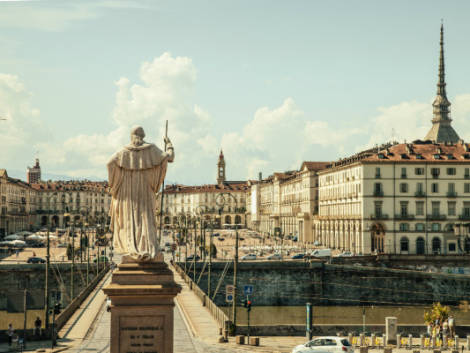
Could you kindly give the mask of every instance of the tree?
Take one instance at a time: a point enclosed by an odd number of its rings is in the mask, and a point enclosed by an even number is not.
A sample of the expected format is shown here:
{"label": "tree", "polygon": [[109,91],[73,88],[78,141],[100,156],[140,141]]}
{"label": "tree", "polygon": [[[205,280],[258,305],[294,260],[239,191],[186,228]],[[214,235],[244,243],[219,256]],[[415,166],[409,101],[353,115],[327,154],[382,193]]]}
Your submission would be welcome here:
{"label": "tree", "polygon": [[438,303],[433,303],[433,304],[430,310],[424,312],[424,320],[427,325],[433,325],[438,321],[440,326],[446,320],[447,320],[450,314],[450,307],[448,306],[444,306],[437,302]]}

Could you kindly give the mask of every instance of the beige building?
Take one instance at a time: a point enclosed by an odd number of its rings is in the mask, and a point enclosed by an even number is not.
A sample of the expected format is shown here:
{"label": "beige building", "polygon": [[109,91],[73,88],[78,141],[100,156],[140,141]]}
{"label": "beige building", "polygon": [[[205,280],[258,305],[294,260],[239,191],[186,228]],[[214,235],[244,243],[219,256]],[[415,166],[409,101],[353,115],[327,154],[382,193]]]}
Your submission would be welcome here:
{"label": "beige building", "polygon": [[326,167],[330,162],[304,162],[299,170],[280,173],[275,173],[271,176],[263,180],[249,182],[250,189],[247,193],[247,216],[249,228],[256,230],[266,235],[272,235],[278,233],[284,236],[297,237],[300,242],[313,242],[312,228],[313,216],[318,212],[318,172]]}
{"label": "beige building", "polygon": [[327,247],[342,249],[362,254],[380,253],[397,254],[455,254],[470,251],[470,239],[455,235],[454,230],[455,225],[470,219],[470,147],[460,139],[451,125],[450,104],[446,96],[444,66],[443,31],[441,26],[439,73],[436,98],[433,103],[433,112],[432,127],[423,141],[419,140],[409,144],[390,144],[374,150],[365,151],[346,159],[338,161],[320,173],[319,214],[314,223],[314,238]]}
{"label": "beige building", "polygon": [[108,192],[107,182],[77,181],[50,181],[33,184],[30,187],[35,190],[37,194],[37,226],[44,227],[48,225],[54,228],[57,227],[65,227],[73,223],[86,222],[90,224],[103,224],[108,222],[108,216],[111,200],[111,196]]}
{"label": "beige building", "polygon": [[[248,186],[245,181],[225,181],[226,169],[226,165],[223,153],[221,151],[217,165],[217,184],[212,184],[197,186],[188,186],[175,184],[166,186],[164,191],[163,214],[162,222],[167,227],[171,227],[176,228],[180,217],[189,218],[197,216],[202,212],[202,216],[207,222],[211,221],[219,227],[226,225],[231,226],[246,227],[245,215],[246,207],[246,190]],[[161,191],[157,196],[157,225],[160,221],[161,203]]]}
{"label": "beige building", "polygon": [[35,223],[35,214],[36,208],[34,204],[36,198],[36,194],[27,183],[17,179],[9,177],[5,169],[0,169],[0,235],[5,235],[24,230],[30,229]]}

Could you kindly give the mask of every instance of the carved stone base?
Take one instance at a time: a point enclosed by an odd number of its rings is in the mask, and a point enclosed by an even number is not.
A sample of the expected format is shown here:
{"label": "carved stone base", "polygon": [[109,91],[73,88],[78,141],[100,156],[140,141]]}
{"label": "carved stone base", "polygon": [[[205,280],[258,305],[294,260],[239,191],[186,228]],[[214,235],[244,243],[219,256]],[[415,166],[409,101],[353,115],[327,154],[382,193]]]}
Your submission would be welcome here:
{"label": "carved stone base", "polygon": [[173,353],[173,317],[174,297],[181,291],[181,287],[174,282],[173,274],[168,268],[165,262],[147,262],[143,263],[121,263],[113,274],[111,283],[102,290],[111,298],[111,353],[132,353],[136,352],[163,353]]}

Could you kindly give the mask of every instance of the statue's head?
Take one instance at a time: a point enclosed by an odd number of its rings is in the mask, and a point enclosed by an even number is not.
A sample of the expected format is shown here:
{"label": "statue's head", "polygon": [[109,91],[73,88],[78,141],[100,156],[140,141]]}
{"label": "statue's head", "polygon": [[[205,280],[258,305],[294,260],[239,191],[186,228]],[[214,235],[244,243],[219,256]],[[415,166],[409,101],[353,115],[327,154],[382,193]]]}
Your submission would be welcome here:
{"label": "statue's head", "polygon": [[145,134],[143,128],[140,126],[135,126],[131,131],[131,143],[135,146],[137,147],[142,145],[144,142],[143,138],[144,140]]}

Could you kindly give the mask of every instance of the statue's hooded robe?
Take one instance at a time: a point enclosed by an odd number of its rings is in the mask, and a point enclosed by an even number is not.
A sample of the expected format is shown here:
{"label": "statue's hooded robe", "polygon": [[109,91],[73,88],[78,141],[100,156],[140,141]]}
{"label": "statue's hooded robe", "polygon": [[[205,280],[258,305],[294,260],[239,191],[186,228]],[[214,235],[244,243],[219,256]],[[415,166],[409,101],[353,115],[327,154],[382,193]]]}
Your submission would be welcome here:
{"label": "statue's hooded robe", "polygon": [[151,260],[155,257],[158,250],[157,231],[155,215],[156,207],[156,194],[162,185],[166,172],[169,154],[162,151],[153,144],[145,143],[140,146],[129,145],[113,155],[107,165],[110,191],[112,198],[110,210],[111,226],[114,236],[114,241],[113,245],[116,251],[139,261]]}

